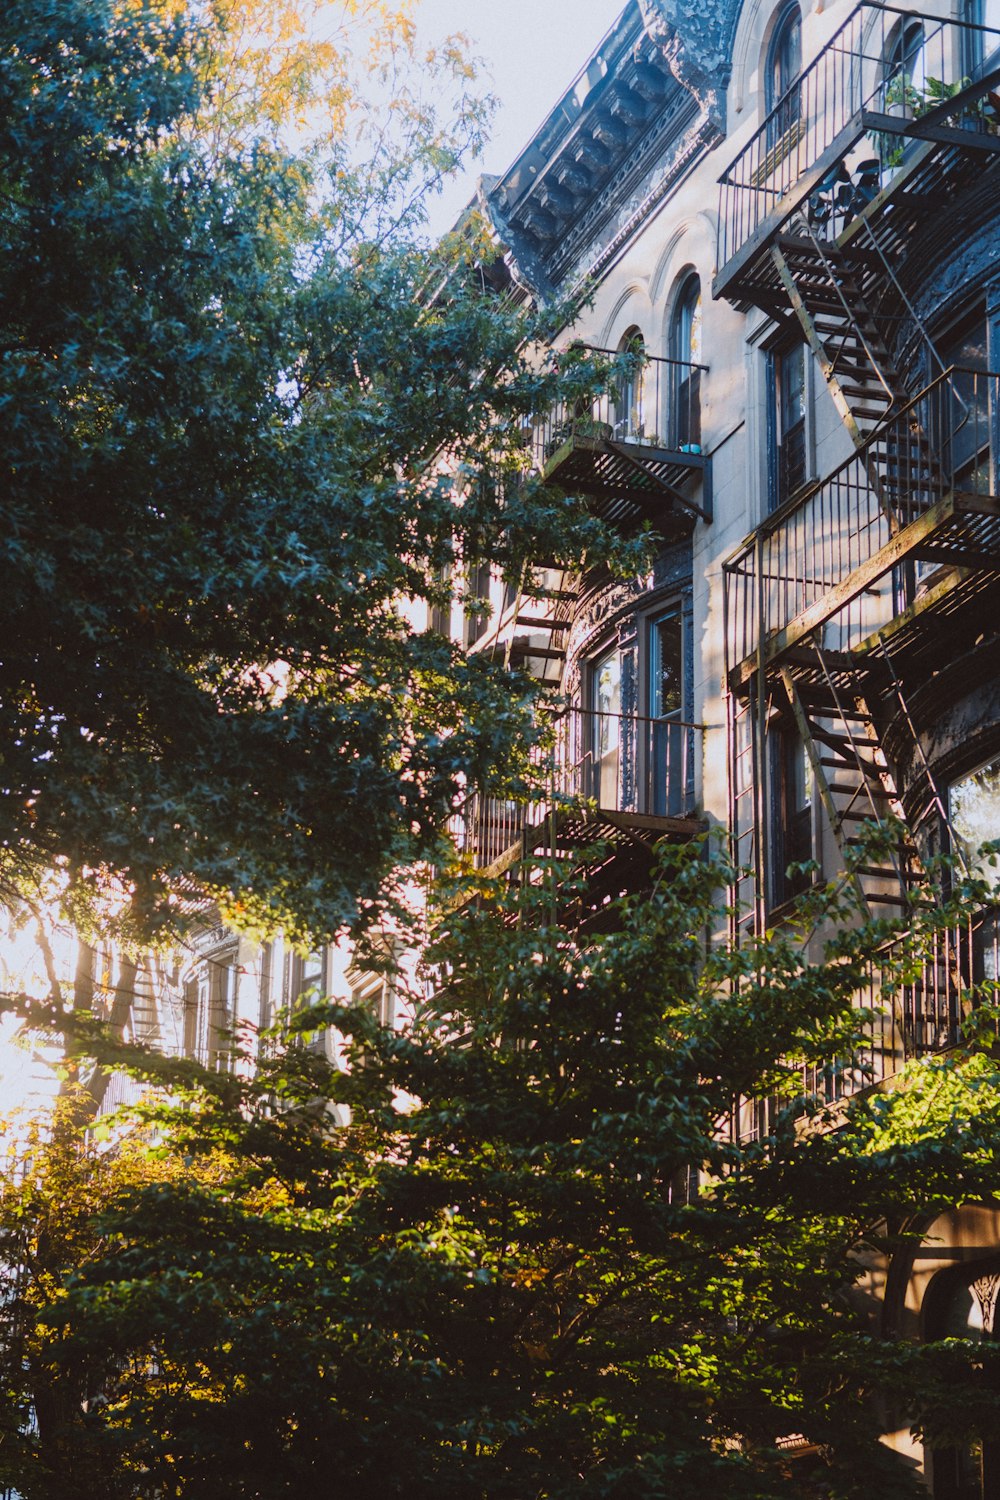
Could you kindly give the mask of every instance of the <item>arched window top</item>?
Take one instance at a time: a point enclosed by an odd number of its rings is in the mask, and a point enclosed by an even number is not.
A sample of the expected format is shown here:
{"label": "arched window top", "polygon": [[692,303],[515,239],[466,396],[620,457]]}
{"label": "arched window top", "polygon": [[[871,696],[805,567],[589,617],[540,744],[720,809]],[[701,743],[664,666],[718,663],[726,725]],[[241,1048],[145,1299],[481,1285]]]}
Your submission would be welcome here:
{"label": "arched window top", "polygon": [[686,363],[700,364],[702,360],[702,303],[700,277],[692,271],[685,277],[677,293],[671,318],[670,341],[670,358]]}
{"label": "arched window top", "polygon": [[926,80],[925,35],[922,21],[914,17],[901,19],[893,28],[888,37],[883,60],[884,100],[886,108],[906,109],[923,103],[923,91]]}
{"label": "arched window top", "polygon": [[618,344],[618,353],[627,352],[641,354],[645,351],[645,341],[642,331],[637,325],[632,325],[622,336]]}
{"label": "arched window top", "polygon": [[773,31],[768,51],[765,76],[765,107],[769,113],[782,100],[801,71],[802,60],[801,41],[801,13],[797,2],[786,6],[780,15]]}

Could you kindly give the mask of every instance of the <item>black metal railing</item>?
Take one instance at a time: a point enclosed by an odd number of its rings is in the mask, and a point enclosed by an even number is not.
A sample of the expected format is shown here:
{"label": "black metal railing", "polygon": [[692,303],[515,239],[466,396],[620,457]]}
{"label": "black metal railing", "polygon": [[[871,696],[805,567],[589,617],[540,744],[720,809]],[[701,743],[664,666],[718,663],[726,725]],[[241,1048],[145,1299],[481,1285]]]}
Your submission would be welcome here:
{"label": "black metal railing", "polygon": [[566,709],[553,717],[553,747],[532,751],[534,790],[498,795],[479,788],[468,794],[452,818],[449,830],[456,849],[482,869],[532,844],[551,815],[579,810],[667,819],[691,817],[695,808],[695,778],[701,750],[701,727],[673,716],[651,718],[592,710]]}
{"label": "black metal railing", "polygon": [[989,96],[995,80],[1000,39],[999,29],[864,0],[778,101],[761,126],[721,177],[717,266],[724,282],[728,265],[765,225],[774,231],[807,200],[812,223],[835,233],[883,189],[903,163],[908,137],[938,128],[997,134],[999,119]]}
{"label": "black metal railing", "polygon": [[[1000,912],[995,908],[973,912],[967,919],[929,934],[922,954],[901,953],[902,940],[888,944],[870,967],[868,982],[854,997],[855,1008],[865,1013],[858,1046],[851,1056],[799,1068],[802,1094],[821,1106],[833,1106],[892,1078],[909,1061],[941,1052],[957,1044],[976,1007],[983,985],[1000,978]],[[747,1099],[738,1102],[730,1129],[744,1144],[766,1135],[780,1106],[774,1099]],[[825,1117],[827,1125],[836,1122],[837,1112]],[[990,1021],[991,1037],[996,1025]]]}
{"label": "black metal railing", "polygon": [[542,471],[565,446],[579,439],[626,444],[639,449],[654,449],[695,456],[701,454],[701,381],[707,366],[649,355],[639,351],[614,351],[591,347],[585,352],[622,361],[624,369],[608,389],[591,398],[561,399],[535,419],[531,438],[534,461]]}
{"label": "black metal railing", "polygon": [[759,646],[797,622],[809,630],[836,612],[840,631],[836,648],[848,650],[893,617],[900,603],[888,553],[882,574],[866,579],[864,589],[851,598],[848,580],[891,544],[905,528],[946,498],[997,496],[995,423],[1000,412],[1000,374],[951,367],[869,435],[862,447],[828,477],[815,484],[768,517],[725,566],[728,666],[737,666],[758,651]]}

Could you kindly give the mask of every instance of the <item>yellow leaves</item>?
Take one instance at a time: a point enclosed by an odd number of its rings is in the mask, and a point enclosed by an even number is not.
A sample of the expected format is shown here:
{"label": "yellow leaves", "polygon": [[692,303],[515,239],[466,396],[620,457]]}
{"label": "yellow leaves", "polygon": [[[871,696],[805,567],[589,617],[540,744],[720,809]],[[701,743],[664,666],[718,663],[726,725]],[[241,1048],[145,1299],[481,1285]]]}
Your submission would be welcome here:
{"label": "yellow leaves", "polygon": [[214,0],[212,12],[216,26],[205,69],[212,96],[198,133],[210,136],[217,148],[242,146],[266,125],[272,138],[291,145],[296,137],[321,142],[342,137],[361,90],[355,60],[370,54],[365,69],[379,65],[373,59],[400,46],[411,47],[414,33],[411,1],[394,7],[375,0],[270,0]]}

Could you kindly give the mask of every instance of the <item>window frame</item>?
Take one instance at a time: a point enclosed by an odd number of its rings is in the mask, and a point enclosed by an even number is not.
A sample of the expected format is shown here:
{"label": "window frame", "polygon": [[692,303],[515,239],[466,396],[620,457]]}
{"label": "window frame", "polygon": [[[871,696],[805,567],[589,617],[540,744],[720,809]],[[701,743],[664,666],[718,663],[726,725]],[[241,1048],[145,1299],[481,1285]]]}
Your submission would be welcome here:
{"label": "window frame", "polygon": [[[812,479],[810,416],[811,412],[810,365],[805,344],[784,339],[766,349],[766,379],[768,414],[767,431],[767,481],[766,514],[772,514],[779,510],[808,484]],[[801,416],[792,423],[786,423],[786,396],[783,372],[787,359],[797,355],[803,364],[800,392]],[[794,482],[790,482],[787,471],[791,464],[797,446],[801,449],[792,472]]]}
{"label": "window frame", "polygon": [[780,10],[771,32],[766,52],[764,72],[764,113],[768,122],[767,143],[769,148],[775,147],[800,125],[801,119],[801,90],[795,86],[802,73],[802,12],[798,0],[789,0]]}
{"label": "window frame", "polygon": [[[701,417],[702,289],[700,276],[693,268],[684,275],[676,292],[671,313],[668,342],[669,354],[671,361],[669,446],[680,451],[701,452]],[[690,366],[689,374],[682,375],[679,366]]]}
{"label": "window frame", "polygon": [[[769,782],[768,859],[767,902],[772,911],[782,908],[813,887],[821,877],[820,846],[816,819],[817,799],[815,780],[805,742],[795,723],[786,717],[778,717],[767,728],[767,771]],[[812,873],[801,873],[792,877],[787,874],[788,866],[813,861],[817,867]],[[801,772],[802,797],[797,799],[792,784],[793,756]]]}

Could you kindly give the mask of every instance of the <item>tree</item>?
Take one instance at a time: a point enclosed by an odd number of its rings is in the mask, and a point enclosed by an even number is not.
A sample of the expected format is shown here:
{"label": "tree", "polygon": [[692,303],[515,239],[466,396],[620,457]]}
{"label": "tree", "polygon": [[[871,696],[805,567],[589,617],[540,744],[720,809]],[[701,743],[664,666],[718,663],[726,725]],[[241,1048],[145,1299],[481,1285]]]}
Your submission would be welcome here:
{"label": "tree", "polygon": [[[329,937],[374,899],[388,870],[428,853],[458,783],[514,756],[530,692],[487,663],[462,661],[443,639],[413,630],[400,601],[437,598],[446,561],[487,557],[514,574],[531,546],[564,556],[602,545],[601,531],[523,476],[520,424],[567,377],[529,356],[559,316],[512,310],[472,287],[470,241],[422,252],[411,238],[421,188],[452,159],[428,118],[408,114],[407,151],[361,171],[349,142],[294,158],[282,152],[269,125],[253,135],[236,105],[209,150],[200,123],[222,89],[212,58],[233,56],[228,24],[248,7],[221,5],[215,21],[201,7],[113,0],[13,0],[0,17],[0,424],[5,458],[0,496],[5,564],[0,710],[3,761],[0,836],[11,882],[26,868],[58,866],[67,880],[68,903],[109,881],[134,891],[133,918],[142,926],[175,922],[206,893],[240,924]],[[603,376],[578,365],[576,382]]]}
{"label": "tree", "polygon": [[[838,1129],[828,1128],[802,1091],[802,1068],[862,1067],[867,1019],[854,1003],[886,934],[853,927],[842,890],[817,891],[794,928],[735,951],[700,936],[718,922],[715,892],[724,873],[692,848],[664,852],[652,894],[602,911],[600,929],[552,919],[552,878],[565,893],[568,873],[546,866],[508,893],[486,890],[440,917],[427,957],[437,984],[404,1033],[385,1032],[365,1012],[323,1004],[297,1020],[299,1034],[332,1022],[353,1037],[353,1071],[341,1074],[310,1048],[293,1044],[251,1080],[131,1059],[176,1092],[147,1115],[175,1161],[226,1161],[224,1177],[130,1186],[105,1198],[99,1249],[38,1314],[52,1360],[99,1377],[100,1408],[66,1423],[55,1474],[34,1458],[35,1488],[10,1471],[28,1500],[72,1476],[74,1444],[104,1458],[121,1496],[393,1495],[478,1500],[648,1497],[915,1496],[912,1477],[879,1442],[884,1398],[941,1443],[996,1423],[994,1351],[953,1341],[913,1348],[880,1342],[852,1288],[863,1277],[865,1253],[899,1246],[886,1228],[919,1210],[992,1198],[996,1192],[1000,1075],[985,1051],[918,1066],[898,1089],[858,1100]],[[724,1130],[736,1103],[747,1095],[780,1101],[770,1133],[748,1144]],[[841,919],[822,964],[801,964],[803,932],[822,915]],[[789,1464],[780,1444],[795,1433],[816,1444],[812,1466]],[[328,1105],[350,1106],[351,1124],[334,1125]],[[954,913],[921,913],[925,935]]]}

